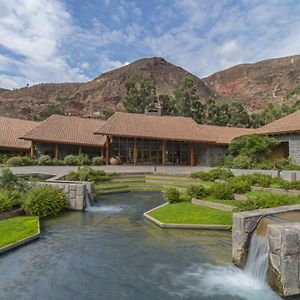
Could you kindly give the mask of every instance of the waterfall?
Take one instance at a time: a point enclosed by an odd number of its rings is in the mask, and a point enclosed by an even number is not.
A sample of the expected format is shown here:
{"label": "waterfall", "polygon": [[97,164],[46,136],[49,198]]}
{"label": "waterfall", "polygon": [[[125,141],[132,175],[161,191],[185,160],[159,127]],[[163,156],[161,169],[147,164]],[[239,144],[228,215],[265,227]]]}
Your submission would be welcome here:
{"label": "waterfall", "polygon": [[93,201],[89,192],[87,192],[86,195],[86,209],[89,209],[94,206],[94,205]]}
{"label": "waterfall", "polygon": [[262,236],[259,235],[254,232],[251,238],[250,245],[248,253],[247,261],[245,266],[244,271],[249,275],[261,282],[265,282],[267,278],[268,264],[268,243],[266,237]]}

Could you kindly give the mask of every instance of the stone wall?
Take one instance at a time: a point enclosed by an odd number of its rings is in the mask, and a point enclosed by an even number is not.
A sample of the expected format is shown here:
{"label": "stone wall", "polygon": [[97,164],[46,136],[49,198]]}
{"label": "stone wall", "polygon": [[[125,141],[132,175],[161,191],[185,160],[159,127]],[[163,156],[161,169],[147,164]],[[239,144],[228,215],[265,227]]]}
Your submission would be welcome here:
{"label": "stone wall", "polygon": [[86,202],[86,198],[88,191],[92,196],[93,194],[93,186],[91,183],[81,182],[69,182],[59,181],[51,182],[47,181],[45,182],[39,182],[34,184],[37,185],[46,185],[51,186],[60,190],[65,194],[65,207],[68,209],[74,210],[83,211],[86,205],[85,200]]}
{"label": "stone wall", "polygon": [[197,147],[197,156],[198,160],[197,164],[203,166],[208,166],[212,167],[217,166],[221,163],[228,151],[228,146],[223,145],[215,146],[217,145],[198,144]]}
{"label": "stone wall", "polygon": [[289,144],[289,155],[292,159],[294,163],[300,165],[300,135],[293,134],[295,135],[286,135],[272,136],[276,139],[281,142],[288,142]]}
{"label": "stone wall", "polygon": [[272,224],[268,225],[269,258],[269,267],[268,278],[269,284],[273,290],[277,291],[280,295],[285,296],[297,295],[300,294],[300,224],[293,224]]}
{"label": "stone wall", "polygon": [[[299,279],[300,281],[300,222],[298,223],[276,223],[267,225],[267,236],[269,244],[269,267],[268,271],[269,277],[269,283],[272,288],[282,296],[287,296],[300,294]],[[232,238],[233,242],[232,249],[232,257],[233,263],[242,268],[244,267],[247,259],[248,252],[251,236],[260,221],[269,215],[276,217],[277,214],[287,212],[300,211],[300,204],[271,208],[237,213],[233,214],[233,219]]]}

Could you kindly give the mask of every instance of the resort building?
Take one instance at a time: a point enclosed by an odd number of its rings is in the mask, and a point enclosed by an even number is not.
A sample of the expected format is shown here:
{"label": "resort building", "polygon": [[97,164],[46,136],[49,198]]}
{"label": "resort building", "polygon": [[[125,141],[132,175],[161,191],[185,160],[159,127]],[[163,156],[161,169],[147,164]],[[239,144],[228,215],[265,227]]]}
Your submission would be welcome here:
{"label": "resort building", "polygon": [[274,138],[280,142],[280,145],[275,148],[272,152],[271,159],[274,161],[284,158],[290,157],[294,163],[300,165],[300,111],[297,111],[262,127],[257,129],[255,132],[258,134],[262,134],[267,135]]}
{"label": "resort building", "polygon": [[250,129],[233,128],[204,125],[198,125],[192,118],[168,116],[160,116],[117,112],[94,132],[106,136],[106,146],[105,157],[108,164],[110,157],[118,157],[122,163],[128,164],[187,165],[205,165],[209,166],[219,164],[227,152],[227,146],[233,138],[243,134],[250,134],[254,131]]}
{"label": "resort building", "polygon": [[92,119],[85,119],[77,117],[70,117],[58,115],[52,115],[52,116],[43,121],[37,126],[36,126],[24,134],[20,135],[24,142],[30,143],[30,153],[32,157],[43,155],[49,155],[53,158],[57,159],[61,159],[70,154],[78,155],[79,154],[85,154],[91,156],[103,156],[103,147],[106,140],[104,136],[94,134],[95,130],[105,123],[103,121]]}
{"label": "resort building", "polygon": [[3,117],[0,117],[0,153],[16,153],[25,155],[30,153],[31,144],[30,141],[23,140],[19,138],[21,136],[38,125],[39,123],[37,122],[19,119]]}

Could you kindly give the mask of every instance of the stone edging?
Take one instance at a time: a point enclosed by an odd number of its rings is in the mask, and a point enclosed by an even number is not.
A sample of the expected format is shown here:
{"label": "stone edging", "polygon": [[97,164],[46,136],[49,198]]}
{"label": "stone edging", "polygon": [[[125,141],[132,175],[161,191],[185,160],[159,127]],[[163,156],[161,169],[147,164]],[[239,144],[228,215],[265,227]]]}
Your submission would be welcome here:
{"label": "stone edging", "polygon": [[13,210],[10,211],[6,211],[6,212],[0,214],[0,220],[2,220],[16,216],[24,214],[23,213],[23,209],[21,208]]}
{"label": "stone edging", "polygon": [[148,214],[155,210],[164,206],[169,205],[169,203],[167,202],[148,211],[143,214],[145,218],[162,228],[184,229],[192,229],[211,230],[223,230],[228,231],[231,227],[232,226],[224,225],[212,225],[194,224],[185,224],[167,223],[163,223],[159,221]]}
{"label": "stone edging", "polygon": [[191,201],[191,203],[196,205],[208,207],[221,210],[226,211],[232,212],[234,208],[234,207],[229,205],[213,202],[203,200],[194,198],[192,198]]}
{"label": "stone edging", "polygon": [[31,236],[25,238],[16,242],[12,243],[1,248],[0,249],[0,255],[10,251],[24,245],[36,240],[39,239],[40,235],[40,223],[38,218],[38,232],[35,234]]}

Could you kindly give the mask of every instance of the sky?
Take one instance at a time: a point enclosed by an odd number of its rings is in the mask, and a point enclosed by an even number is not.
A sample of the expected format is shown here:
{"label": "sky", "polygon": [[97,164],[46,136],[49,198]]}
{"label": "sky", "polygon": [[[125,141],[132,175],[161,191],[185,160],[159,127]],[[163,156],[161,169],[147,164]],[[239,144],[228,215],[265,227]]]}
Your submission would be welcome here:
{"label": "sky", "polygon": [[142,58],[158,56],[184,68],[195,75],[202,77],[240,63],[250,63],[269,58],[300,54],[300,0],[146,0],[0,0],[0,88],[17,88],[43,82],[83,82],[93,79],[102,73],[122,66]]}

